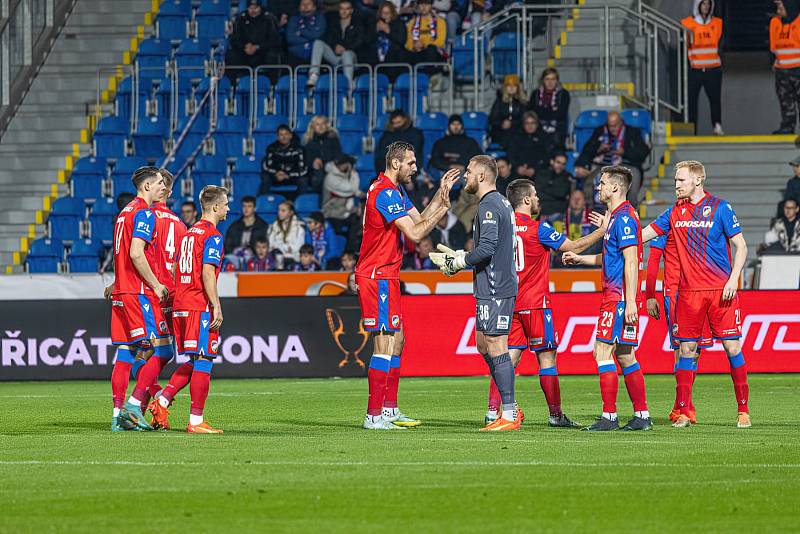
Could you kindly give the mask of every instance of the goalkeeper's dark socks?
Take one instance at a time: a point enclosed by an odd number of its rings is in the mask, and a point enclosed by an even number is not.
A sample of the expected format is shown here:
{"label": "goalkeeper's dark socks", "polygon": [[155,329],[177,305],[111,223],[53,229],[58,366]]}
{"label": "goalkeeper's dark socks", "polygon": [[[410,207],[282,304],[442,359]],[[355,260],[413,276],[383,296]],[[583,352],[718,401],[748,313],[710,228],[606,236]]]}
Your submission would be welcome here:
{"label": "goalkeeper's dark socks", "polygon": [[603,406],[602,411],[606,413],[612,413],[616,414],[617,410],[616,404],[618,388],[618,378],[616,365],[613,360],[603,360],[597,362],[599,377],[601,396]]}
{"label": "goalkeeper's dark socks", "polygon": [[635,412],[647,411],[646,390],[644,376],[637,361],[622,369],[627,390]]}
{"label": "goalkeeper's dark socks", "polygon": [[490,411],[499,411],[502,401],[499,391],[495,382],[493,378],[490,378],[489,389],[489,393],[487,409]]}
{"label": "goalkeeper's dark socks", "polygon": [[391,359],[391,355],[376,354],[371,357],[368,372],[369,393],[367,414],[371,416],[381,416],[390,368]]}
{"label": "goalkeeper's dark socks", "polygon": [[745,361],[742,352],[729,358],[730,368],[730,373],[733,381],[734,391],[737,403],[737,408],[738,412],[748,412],[749,389]]}
{"label": "goalkeeper's dark socks", "polygon": [[159,398],[159,403],[166,408],[170,405],[175,396],[180,391],[189,383],[194,369],[193,362],[189,361],[184,363],[175,370],[172,375],[169,383],[164,389],[161,396]]}
{"label": "goalkeeper's dark socks", "polygon": [[691,409],[691,391],[694,378],[694,357],[680,358],[678,365],[678,369],[676,372],[676,399],[677,409],[681,411],[681,414],[688,416]]}
{"label": "goalkeeper's dark socks", "polygon": [[545,397],[548,407],[550,415],[555,416],[562,415],[561,404],[560,387],[557,369],[554,365],[553,367],[539,369],[539,377],[540,385]]}
{"label": "goalkeeper's dark socks", "polygon": [[515,414],[515,386],[514,382],[515,378],[515,370],[508,351],[503,354],[492,359],[492,363],[494,368],[494,378],[500,393],[503,409],[503,418],[507,418],[510,413],[513,421]]}
{"label": "goalkeeper's dark socks", "polygon": [[390,364],[385,387],[384,397],[382,405],[387,408],[397,408],[398,406],[397,402],[400,376],[400,368],[401,360],[400,356],[392,355],[390,360]]}

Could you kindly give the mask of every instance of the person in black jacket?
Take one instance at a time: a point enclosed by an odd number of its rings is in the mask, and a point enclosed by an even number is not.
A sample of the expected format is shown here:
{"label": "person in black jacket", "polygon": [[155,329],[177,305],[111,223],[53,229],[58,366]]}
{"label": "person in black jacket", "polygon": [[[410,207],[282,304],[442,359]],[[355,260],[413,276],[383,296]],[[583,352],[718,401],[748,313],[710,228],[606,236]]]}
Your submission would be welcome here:
{"label": "person in black jacket", "polygon": [[519,76],[515,75],[505,75],[503,82],[503,87],[498,92],[497,98],[492,106],[489,117],[490,135],[492,142],[499,144],[505,149],[511,136],[518,132],[521,127],[522,117],[527,105],[527,98],[521,87]]}
{"label": "person in black jacket", "polygon": [[546,167],[554,151],[552,138],[539,128],[540,124],[536,112],[528,111],[523,114],[522,127],[522,132],[511,137],[508,143],[507,152],[517,175],[521,178],[533,179],[537,171]]}
{"label": "person in black jacket", "polygon": [[269,224],[256,214],[256,198],[251,196],[246,196],[242,198],[242,217],[232,223],[225,234],[224,249],[226,255],[236,254],[239,249],[251,249],[258,238],[262,238],[266,239],[269,229]]}
{"label": "person in black jacket", "polygon": [[411,124],[411,119],[406,115],[404,111],[399,109],[391,112],[385,131],[380,137],[374,152],[375,164],[375,170],[381,172],[385,170],[385,166],[386,148],[392,143],[396,141],[406,141],[414,147],[415,154],[418,167],[421,167],[423,160],[424,137],[422,132]]}
{"label": "person in black jacket", "polygon": [[360,14],[355,15],[352,0],[342,0],[339,4],[339,16],[337,21],[328,23],[323,38],[315,41],[312,48],[311,61],[311,66],[306,87],[313,88],[316,84],[319,78],[320,65],[323,59],[333,66],[341,64],[351,90],[354,74],[354,66],[357,61],[357,52],[364,46],[367,35],[367,29]]}
{"label": "person in black jacket", "polygon": [[[374,66],[384,63],[402,63],[406,61],[405,45],[406,39],[406,25],[400,20],[395,4],[390,1],[386,0],[379,5],[374,26],[367,29],[372,33],[372,37],[368,39],[363,51],[364,60]],[[404,70],[398,67],[390,67],[385,69],[381,69],[377,72],[387,75],[392,83]]]}
{"label": "person in black jacket", "polygon": [[507,156],[501,156],[496,159],[498,174],[496,183],[497,191],[506,196],[506,191],[509,184],[519,177],[513,173],[513,168],[509,159]]}
{"label": "person in black jacket", "polygon": [[281,50],[282,42],[277,20],[270,13],[264,13],[258,0],[249,0],[247,10],[241,14],[235,19],[232,32],[229,38],[229,46],[225,56],[226,70],[225,74],[234,85],[239,76],[246,75],[248,71],[234,68],[238,66],[246,66],[254,69],[262,65],[276,65],[281,64],[282,60]]}
{"label": "person in black jacket", "polygon": [[567,207],[574,182],[572,177],[566,170],[567,156],[563,153],[556,153],[550,161],[550,167],[537,173],[534,179],[535,188],[540,201],[540,213],[543,219],[551,222],[562,219]]}
{"label": "person in black jacket", "polygon": [[305,187],[308,170],[306,160],[305,151],[287,125],[280,125],[277,130],[277,140],[267,147],[266,154],[262,161],[261,184],[258,194],[269,194],[274,186],[286,187],[291,189],[279,191],[282,195],[289,199],[295,198],[299,191]]}
{"label": "person in black jacket", "polygon": [[638,205],[642,179],[642,172],[641,167],[650,152],[650,148],[643,138],[641,130],[623,123],[620,113],[612,110],[608,115],[606,124],[595,129],[591,137],[584,146],[575,164],[575,177],[583,181],[583,188],[587,198],[593,198],[595,182],[599,177],[599,170],[604,166],[621,164],[631,168],[633,175],[633,182],[628,192],[628,199],[634,206]]}
{"label": "person in black jacket", "polygon": [[568,123],[568,114],[570,103],[570,93],[561,87],[558,71],[554,68],[550,67],[543,70],[541,74],[539,87],[532,92],[529,102],[529,109],[537,113],[540,121],[542,130],[552,136],[557,146],[563,149],[567,135]]}
{"label": "person in black jacket", "polygon": [[476,140],[464,133],[464,122],[459,114],[450,116],[447,126],[447,134],[433,144],[431,151],[431,167],[444,172],[456,168],[462,170],[466,169],[470,159],[481,153],[481,148]]}
{"label": "person in black jacket", "polygon": [[467,232],[463,225],[455,214],[448,210],[448,214],[438,221],[436,226],[431,232],[430,236],[435,245],[442,244],[454,250],[463,249],[467,239]]}
{"label": "person in black jacket", "polygon": [[325,178],[325,164],[335,160],[342,156],[342,149],[337,132],[331,127],[327,117],[323,115],[319,115],[312,118],[303,137],[303,143],[309,168],[310,188],[318,193]]}

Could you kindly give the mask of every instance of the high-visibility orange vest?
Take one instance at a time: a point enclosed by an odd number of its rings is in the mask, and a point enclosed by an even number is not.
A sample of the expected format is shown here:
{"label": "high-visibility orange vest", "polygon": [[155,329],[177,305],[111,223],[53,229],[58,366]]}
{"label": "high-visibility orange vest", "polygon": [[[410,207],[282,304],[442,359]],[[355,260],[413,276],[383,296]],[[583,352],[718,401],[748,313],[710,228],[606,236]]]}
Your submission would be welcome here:
{"label": "high-visibility orange vest", "polygon": [[782,69],[790,69],[800,67],[800,17],[796,18],[792,23],[784,24],[778,16],[771,18],[770,25],[770,50],[776,55],[775,68]]}
{"label": "high-visibility orange vest", "polygon": [[688,48],[688,58],[691,68],[698,69],[721,67],[721,59],[719,53],[719,43],[722,35],[723,27],[722,19],[713,16],[708,24],[700,24],[692,17],[686,17],[680,23],[691,32],[691,38]]}

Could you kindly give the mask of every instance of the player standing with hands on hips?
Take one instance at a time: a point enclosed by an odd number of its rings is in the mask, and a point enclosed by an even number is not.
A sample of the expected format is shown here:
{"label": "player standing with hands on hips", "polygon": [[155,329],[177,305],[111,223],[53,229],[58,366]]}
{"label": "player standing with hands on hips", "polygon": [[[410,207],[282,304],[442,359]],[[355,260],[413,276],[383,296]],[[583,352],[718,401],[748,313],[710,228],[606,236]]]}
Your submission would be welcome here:
{"label": "player standing with hands on hips", "polygon": [[514,312],[518,281],[515,258],[515,217],[510,202],[495,189],[498,172],[496,162],[490,156],[480,155],[471,158],[464,175],[466,193],[476,194],[480,200],[473,228],[475,247],[469,254],[462,250],[454,251],[439,244],[440,253],[430,253],[431,259],[448,277],[467,267],[474,267],[474,293],[476,301],[476,342],[478,350],[484,358],[500,393],[503,407],[501,416],[484,427],[483,431],[501,431],[516,430],[520,428],[522,418],[515,401],[515,371],[508,347],[508,337]]}

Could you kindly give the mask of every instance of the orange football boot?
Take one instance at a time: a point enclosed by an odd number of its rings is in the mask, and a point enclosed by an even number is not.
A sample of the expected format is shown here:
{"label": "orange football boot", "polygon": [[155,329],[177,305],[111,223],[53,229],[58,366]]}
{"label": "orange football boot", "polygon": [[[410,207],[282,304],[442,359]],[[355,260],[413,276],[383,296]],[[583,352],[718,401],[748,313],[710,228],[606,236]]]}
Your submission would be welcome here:
{"label": "orange football boot", "polygon": [[148,404],[147,409],[152,415],[152,425],[154,429],[170,430],[170,426],[168,418],[169,416],[169,410],[161,405],[158,401],[158,399],[154,399]]}
{"label": "orange football boot", "polygon": [[519,430],[521,427],[521,421],[518,415],[514,421],[510,421],[500,417],[498,419],[479,430],[481,431],[502,431]]}
{"label": "orange football boot", "polygon": [[675,423],[678,419],[680,415],[680,410],[678,409],[672,409],[669,414],[668,417],[670,422]]}
{"label": "orange football boot", "polygon": [[187,432],[191,433],[218,434],[223,433],[223,430],[213,428],[210,424],[205,421],[198,425],[187,424]]}

